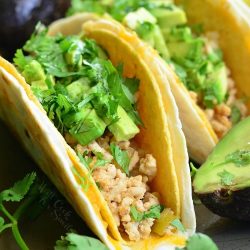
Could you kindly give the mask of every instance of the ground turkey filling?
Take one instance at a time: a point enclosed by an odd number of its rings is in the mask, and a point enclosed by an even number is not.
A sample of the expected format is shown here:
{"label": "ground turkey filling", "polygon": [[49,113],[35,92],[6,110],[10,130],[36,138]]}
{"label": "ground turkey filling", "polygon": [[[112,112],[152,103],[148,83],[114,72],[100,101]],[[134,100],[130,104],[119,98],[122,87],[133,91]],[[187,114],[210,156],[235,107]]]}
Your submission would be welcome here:
{"label": "ground turkey filling", "polygon": [[[202,101],[200,97],[194,92],[190,90],[190,95],[193,100],[204,110],[206,115],[210,122],[216,134],[219,138],[223,137],[233,125],[231,117],[232,113],[232,108],[236,106],[240,113],[241,119],[245,118],[247,114],[247,108],[243,101],[236,98],[237,93],[237,89],[236,89],[234,80],[232,79],[230,70],[227,67],[228,91],[228,97],[225,103],[215,105],[213,109],[205,109],[203,105],[202,106]],[[219,48],[218,41],[219,36],[217,32],[208,32],[205,37],[205,47],[206,53],[208,53],[215,49]]]}
{"label": "ground turkey filling", "polygon": [[[157,170],[157,166],[155,158],[150,154],[145,153],[143,150],[137,148],[136,144],[130,141],[116,142],[111,134],[99,139],[84,147],[79,144],[74,146],[76,152],[86,155],[88,151],[90,156],[91,152],[98,152],[102,153],[103,157],[111,162],[104,166],[94,169],[92,175],[109,206],[114,217],[119,230],[127,234],[130,240],[136,241],[147,238],[150,235],[155,219],[151,218],[144,219],[139,222],[133,221],[130,214],[130,210],[131,206],[135,206],[139,212],[143,212],[148,211],[153,205],[159,205],[159,194],[151,191],[149,185],[150,181],[155,177]],[[129,176],[126,175],[116,164],[110,151],[110,143],[114,143],[123,150],[126,150],[130,159],[129,168]],[[94,162],[96,156],[92,155],[91,156]]]}

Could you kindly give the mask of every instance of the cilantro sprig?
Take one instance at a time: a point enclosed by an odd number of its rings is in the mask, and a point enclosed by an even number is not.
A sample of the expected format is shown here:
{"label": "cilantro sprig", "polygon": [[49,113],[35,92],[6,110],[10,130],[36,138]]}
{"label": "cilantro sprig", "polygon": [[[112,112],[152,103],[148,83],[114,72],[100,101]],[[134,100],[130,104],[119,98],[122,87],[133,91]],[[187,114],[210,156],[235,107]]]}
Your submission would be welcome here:
{"label": "cilantro sprig", "polygon": [[53,248],[56,250],[108,250],[108,248],[102,243],[98,240],[97,239],[85,236],[83,236],[73,233],[69,233],[65,236],[63,236],[62,235],[61,240],[56,241],[56,246]]}
{"label": "cilantro sprig", "polygon": [[138,211],[136,207],[135,206],[131,206],[130,210],[130,214],[133,220],[137,222],[139,222],[148,218],[152,218],[156,219],[160,218],[160,215],[164,208],[162,205],[153,205],[148,211],[142,212]]}
{"label": "cilantro sprig", "polygon": [[[27,250],[29,249],[22,237],[19,230],[18,223],[20,217],[24,212],[29,205],[34,201],[35,196],[31,196],[24,201],[17,209],[14,214],[11,214],[6,208],[4,203],[7,202],[18,202],[22,201],[25,196],[29,191],[36,178],[36,173],[32,173],[28,174],[21,180],[17,182],[10,188],[5,190],[0,193],[0,211],[4,217],[0,216],[0,233],[4,232],[6,229],[11,228],[14,237],[17,243],[22,250]],[[7,220],[8,222],[5,221]]]}
{"label": "cilantro sprig", "polygon": [[222,170],[224,171],[218,173],[217,175],[221,178],[221,184],[225,186],[229,186],[233,184],[233,181],[235,177],[233,174],[226,170]]}
{"label": "cilantro sprig", "polygon": [[200,233],[196,233],[188,239],[186,243],[186,247],[182,248],[178,248],[178,247],[174,250],[218,250],[218,248],[211,238],[210,238],[206,235]]}
{"label": "cilantro sprig", "polygon": [[112,154],[115,160],[122,169],[126,174],[128,177],[129,173],[129,167],[130,159],[128,155],[127,151],[121,150],[118,146],[113,143],[111,143],[110,148]]}

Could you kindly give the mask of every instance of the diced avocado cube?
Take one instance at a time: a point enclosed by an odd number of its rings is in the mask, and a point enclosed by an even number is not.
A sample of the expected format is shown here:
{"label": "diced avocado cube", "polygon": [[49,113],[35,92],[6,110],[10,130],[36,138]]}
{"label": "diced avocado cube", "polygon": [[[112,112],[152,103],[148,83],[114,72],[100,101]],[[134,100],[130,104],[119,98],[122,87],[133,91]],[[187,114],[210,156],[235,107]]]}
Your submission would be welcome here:
{"label": "diced avocado cube", "polygon": [[135,30],[138,26],[139,25],[145,22],[152,23],[152,24],[156,24],[157,21],[155,17],[148,11],[144,8],[139,8],[138,10],[134,12],[130,12],[130,13],[126,15],[123,21],[124,24],[128,27],[133,30]]}
{"label": "diced avocado cube", "polygon": [[68,92],[69,97],[73,99],[75,101],[80,101],[83,96],[90,88],[90,81],[89,79],[84,77],[85,78],[81,78],[74,82],[73,82],[66,87],[66,88]]}
{"label": "diced avocado cube", "polygon": [[169,52],[165,42],[164,38],[158,25],[146,22],[139,25],[136,30],[137,34],[146,42],[156,49],[159,53],[165,60],[169,59]]}
{"label": "diced avocado cube", "polygon": [[114,136],[117,141],[124,141],[132,139],[140,130],[139,129],[123,108],[120,106],[118,106],[117,111],[117,112],[119,119],[118,121],[108,126],[108,128],[110,131]]}
{"label": "diced avocado cube", "polygon": [[37,88],[41,90],[47,90],[48,88],[48,87],[43,80],[40,80],[36,81],[32,81],[31,85],[33,88]]}
{"label": "diced avocado cube", "polygon": [[108,60],[108,57],[106,53],[105,52],[101,47],[97,46],[97,48],[98,58],[106,60],[107,58]]}
{"label": "diced avocado cube", "polygon": [[164,39],[164,38],[160,29],[158,25],[155,25],[154,34],[155,48],[159,53],[165,60],[169,59],[170,57],[169,51]]}
{"label": "diced avocado cube", "polygon": [[222,103],[224,101],[227,91],[228,87],[227,72],[225,65],[222,63],[215,67],[213,72],[209,74],[206,83],[208,92],[211,88],[212,88],[214,95],[217,100],[218,103]]}
{"label": "diced avocado cube", "polygon": [[193,38],[191,29],[188,27],[176,27],[174,28],[161,28],[162,33],[164,38],[167,43],[172,42],[179,42],[192,40]]}
{"label": "diced avocado cube", "polygon": [[161,29],[162,28],[173,27],[178,25],[182,25],[187,23],[187,18],[185,12],[181,9],[177,7],[173,7],[172,9],[164,8],[156,8],[151,10],[151,13],[156,17],[158,22],[157,22]]}
{"label": "diced avocado cube", "polygon": [[202,56],[203,40],[199,39],[195,39],[185,42],[172,42],[167,44],[170,54],[172,58],[184,58],[195,59]]}
{"label": "diced avocado cube", "polygon": [[37,61],[36,60],[32,60],[26,65],[25,66],[23,71],[22,74],[27,82],[33,86],[33,81],[34,83],[34,85],[42,89],[47,89],[48,87],[45,81],[46,80],[46,76],[41,64]]}
{"label": "diced avocado cube", "polygon": [[74,127],[72,127],[69,131],[72,136],[83,146],[88,144],[94,140],[102,136],[105,130],[106,126],[105,122],[99,117],[94,109],[83,108],[80,112],[75,115],[79,117],[74,117],[77,119],[82,119],[82,124],[78,128]]}

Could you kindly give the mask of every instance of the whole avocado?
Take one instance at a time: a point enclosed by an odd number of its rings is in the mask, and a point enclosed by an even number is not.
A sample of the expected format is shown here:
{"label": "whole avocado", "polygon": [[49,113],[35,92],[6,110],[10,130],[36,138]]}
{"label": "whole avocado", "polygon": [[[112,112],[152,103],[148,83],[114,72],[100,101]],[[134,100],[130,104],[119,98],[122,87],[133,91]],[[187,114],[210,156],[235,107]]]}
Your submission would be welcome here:
{"label": "whole avocado", "polygon": [[0,54],[10,59],[17,48],[21,47],[24,43],[29,37],[33,31],[36,24],[40,21],[45,24],[48,24],[54,20],[64,16],[70,4],[70,0],[1,0],[0,3],[0,38]]}
{"label": "whole avocado", "polygon": [[250,221],[250,131],[250,116],[239,123],[229,131],[225,137],[220,141],[209,156],[207,160],[195,174],[193,182],[194,191],[199,197],[204,205],[213,212],[221,216],[233,219],[248,221]]}

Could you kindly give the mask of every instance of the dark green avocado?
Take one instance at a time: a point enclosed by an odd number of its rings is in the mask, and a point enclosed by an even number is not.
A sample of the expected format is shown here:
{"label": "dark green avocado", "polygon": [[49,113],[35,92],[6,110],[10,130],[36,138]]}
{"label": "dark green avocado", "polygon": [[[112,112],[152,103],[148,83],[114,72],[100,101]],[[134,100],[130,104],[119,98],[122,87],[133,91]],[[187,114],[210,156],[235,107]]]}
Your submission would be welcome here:
{"label": "dark green avocado", "polygon": [[209,156],[207,160],[196,173],[193,182],[194,191],[199,197],[204,205],[213,212],[221,216],[241,220],[250,221],[250,117],[245,119],[232,128],[222,140],[217,145]]}

